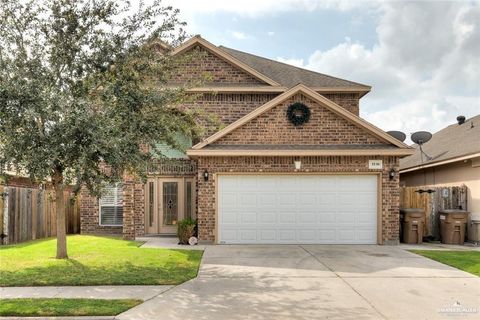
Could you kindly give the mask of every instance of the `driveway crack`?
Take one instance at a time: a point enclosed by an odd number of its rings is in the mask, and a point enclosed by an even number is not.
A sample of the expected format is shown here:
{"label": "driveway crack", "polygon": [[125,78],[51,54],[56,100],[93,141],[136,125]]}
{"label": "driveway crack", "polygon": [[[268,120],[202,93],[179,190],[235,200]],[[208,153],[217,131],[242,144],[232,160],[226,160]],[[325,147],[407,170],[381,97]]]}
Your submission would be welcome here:
{"label": "driveway crack", "polygon": [[308,250],[304,247],[301,245],[298,246],[305,251],[305,252],[311,256],[317,261],[324,266],[338,278],[350,288],[364,300],[370,307],[384,319],[388,319],[385,315],[380,312],[372,303],[357,290],[334,270],[324,263]]}

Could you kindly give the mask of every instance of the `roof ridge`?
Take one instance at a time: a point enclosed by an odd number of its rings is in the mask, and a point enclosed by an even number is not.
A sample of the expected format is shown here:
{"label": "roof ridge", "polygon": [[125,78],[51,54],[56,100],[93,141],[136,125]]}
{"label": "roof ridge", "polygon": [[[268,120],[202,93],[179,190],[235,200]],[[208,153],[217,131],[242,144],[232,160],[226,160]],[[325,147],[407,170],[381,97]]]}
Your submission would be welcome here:
{"label": "roof ridge", "polygon": [[[433,133],[432,132],[432,136],[433,136],[443,131],[455,126],[455,127],[459,127],[459,125],[456,121],[455,123],[450,124],[444,127]],[[466,118],[464,123],[461,125],[466,124],[467,124],[467,122],[471,121],[475,118],[480,118],[480,114],[476,115],[475,115],[469,118]]]}
{"label": "roof ridge", "polygon": [[371,86],[357,82],[345,79],[315,71],[308,69],[303,68],[296,66],[283,62],[269,58],[268,58],[247,52],[235,49],[221,45],[217,47],[221,49],[226,49],[234,51],[252,56],[265,60],[271,61],[272,62],[281,64],[304,71],[305,71],[318,75],[320,75],[334,79],[348,82],[352,84],[364,87],[370,88]]}

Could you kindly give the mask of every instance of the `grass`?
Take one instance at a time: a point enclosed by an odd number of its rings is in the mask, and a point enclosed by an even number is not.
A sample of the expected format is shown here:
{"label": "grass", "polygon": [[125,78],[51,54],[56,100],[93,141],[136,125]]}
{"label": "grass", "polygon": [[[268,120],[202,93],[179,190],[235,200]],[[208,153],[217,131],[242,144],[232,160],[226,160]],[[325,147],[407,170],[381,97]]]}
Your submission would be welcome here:
{"label": "grass", "polygon": [[410,250],[412,252],[445,264],[478,276],[480,276],[480,251],[455,251],[433,250]]}
{"label": "grass", "polygon": [[138,248],[141,243],[133,241],[125,241],[117,238],[80,235],[68,236],[67,242],[69,259],[55,259],[56,239],[45,239],[32,241],[14,245],[0,246],[0,286],[38,286],[83,285],[148,285],[179,284],[196,277],[203,251],[193,250],[180,250],[145,248]]}
{"label": "grass", "polygon": [[141,303],[143,300],[121,299],[108,300],[100,299],[68,299],[52,298],[48,299],[38,298],[35,299],[22,298],[18,299],[0,299],[0,316],[15,316],[20,317],[35,316],[39,317],[56,316],[113,316],[123,312]]}

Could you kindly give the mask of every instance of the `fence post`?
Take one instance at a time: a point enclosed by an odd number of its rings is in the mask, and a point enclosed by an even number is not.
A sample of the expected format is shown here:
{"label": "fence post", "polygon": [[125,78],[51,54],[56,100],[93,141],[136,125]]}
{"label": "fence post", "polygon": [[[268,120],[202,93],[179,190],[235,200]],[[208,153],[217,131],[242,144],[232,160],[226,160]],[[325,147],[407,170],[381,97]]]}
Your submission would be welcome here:
{"label": "fence post", "polygon": [[0,244],[8,244],[9,228],[8,202],[8,187],[5,187],[0,185],[0,227],[1,225],[0,232]]}

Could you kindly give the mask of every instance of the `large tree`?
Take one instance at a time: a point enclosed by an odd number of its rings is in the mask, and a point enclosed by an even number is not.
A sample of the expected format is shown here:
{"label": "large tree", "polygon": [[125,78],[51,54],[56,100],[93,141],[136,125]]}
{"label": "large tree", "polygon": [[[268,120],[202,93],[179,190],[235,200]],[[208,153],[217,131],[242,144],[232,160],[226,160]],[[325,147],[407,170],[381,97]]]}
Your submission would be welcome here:
{"label": "large tree", "polygon": [[55,192],[57,216],[57,258],[67,258],[67,252],[63,193],[66,185],[84,186],[98,196],[105,184],[120,181],[125,172],[142,175],[151,156],[142,146],[154,146],[158,141],[176,147],[175,138],[178,133],[194,137],[200,128],[195,124],[198,114],[193,110],[183,110],[178,107],[184,97],[183,90],[169,88],[167,81],[175,65],[168,51],[184,39],[184,34],[177,10],[162,6],[158,0],[147,6],[140,2],[133,6],[128,1],[108,0],[0,0],[0,167],[7,165],[26,173],[34,180],[51,184]]}

